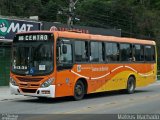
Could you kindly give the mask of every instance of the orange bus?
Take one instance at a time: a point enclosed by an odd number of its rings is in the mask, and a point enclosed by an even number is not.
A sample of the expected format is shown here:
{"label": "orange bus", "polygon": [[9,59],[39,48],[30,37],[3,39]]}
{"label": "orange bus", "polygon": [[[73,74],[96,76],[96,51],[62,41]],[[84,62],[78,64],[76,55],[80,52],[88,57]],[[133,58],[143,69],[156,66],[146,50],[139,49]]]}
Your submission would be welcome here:
{"label": "orange bus", "polygon": [[31,96],[35,96],[39,98],[47,97],[51,98],[67,96],[73,96],[75,100],[79,100],[83,98],[85,94],[116,90],[125,90],[128,94],[134,93],[136,87],[146,86],[156,81],[157,65],[156,43],[153,41],[119,37],[107,36],[95,35],[71,32],[63,31],[35,31],[33,32],[29,32],[19,33],[15,36],[13,40],[12,53],[11,70],[10,75],[10,88],[12,94],[17,94]]}

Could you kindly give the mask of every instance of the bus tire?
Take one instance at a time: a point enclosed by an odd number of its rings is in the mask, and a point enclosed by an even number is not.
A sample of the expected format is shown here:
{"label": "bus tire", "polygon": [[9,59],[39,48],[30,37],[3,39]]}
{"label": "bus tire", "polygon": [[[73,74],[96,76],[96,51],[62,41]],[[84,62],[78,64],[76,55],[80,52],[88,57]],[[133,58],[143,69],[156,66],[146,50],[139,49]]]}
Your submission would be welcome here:
{"label": "bus tire", "polygon": [[74,100],[77,100],[75,101],[80,100],[84,97],[85,93],[85,87],[84,83],[80,80],[78,80],[75,85],[74,90]]}
{"label": "bus tire", "polygon": [[127,86],[126,93],[131,94],[133,94],[135,90],[136,85],[135,82],[135,78],[131,76],[131,77],[128,78]]}

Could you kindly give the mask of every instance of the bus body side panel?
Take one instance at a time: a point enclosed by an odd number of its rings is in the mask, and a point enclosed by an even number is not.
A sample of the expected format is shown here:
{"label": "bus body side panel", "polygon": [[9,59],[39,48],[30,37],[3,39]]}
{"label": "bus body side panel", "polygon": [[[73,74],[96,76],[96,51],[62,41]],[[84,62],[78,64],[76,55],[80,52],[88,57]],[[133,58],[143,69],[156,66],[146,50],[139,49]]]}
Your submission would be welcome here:
{"label": "bus body side panel", "polygon": [[130,75],[133,75],[135,77],[136,81],[136,87],[140,87],[148,85],[154,82],[155,82],[156,78],[156,65],[154,64],[147,64],[149,65],[143,64],[129,64],[121,65],[123,64],[115,65],[110,65],[112,64],[108,65],[110,70],[110,75],[107,76],[106,79],[105,85],[99,88],[95,91],[93,92],[99,92],[104,91],[104,87],[105,89],[105,91],[115,90],[126,89],[127,85],[127,81]]}
{"label": "bus body side panel", "polygon": [[74,85],[73,87],[73,82],[75,78],[75,75],[71,73],[71,70],[60,70],[62,71],[57,71],[56,78],[56,97],[69,96],[73,95],[73,89]]}
{"label": "bus body side panel", "polygon": [[101,91],[105,91],[105,86],[102,86],[105,84],[106,80],[106,75],[107,77],[109,73],[109,69],[107,65],[105,64],[90,64],[92,65],[91,70],[91,77],[90,81],[94,83],[94,91],[93,89],[92,93],[98,89],[96,88],[101,88]]}
{"label": "bus body side panel", "polygon": [[[94,90],[93,93],[96,92],[109,91],[113,90],[117,90],[124,89],[126,86],[126,82],[128,78],[128,76],[131,72],[130,71],[126,71],[123,65],[124,64],[115,64],[111,63],[113,64],[106,64],[105,67],[109,69],[108,70],[105,75],[105,83],[103,83],[101,87],[97,88],[95,92]],[[96,74],[95,72],[94,74]]]}
{"label": "bus body side panel", "polygon": [[146,71],[144,72],[138,72],[137,87],[142,87],[150,84],[155,82],[156,80],[156,72],[157,74],[156,70],[157,72],[156,67],[158,66],[154,63],[148,63],[141,65],[136,65],[140,67],[138,68],[144,70],[145,67]]}
{"label": "bus body side panel", "polygon": [[155,69],[156,67],[152,68],[154,64],[148,64],[148,65],[140,63],[138,64],[134,63],[136,64],[102,64],[96,65],[98,64],[93,65],[92,63],[91,72],[91,77],[89,77],[89,74],[86,74],[90,71],[89,70],[84,72],[83,71],[87,66],[86,64],[85,68],[83,65],[78,65],[81,66],[81,72],[76,72],[79,70],[76,70],[76,66],[75,65],[75,69],[73,69],[75,76],[76,79],[81,76],[88,78],[90,78],[86,81],[88,81],[88,93],[94,93],[98,92],[115,90],[126,89],[129,76],[134,76],[136,80],[136,87],[140,87],[148,85],[154,82],[155,82],[156,71]]}
{"label": "bus body side panel", "polygon": [[56,80],[56,97],[67,96],[73,96],[74,94],[74,88],[75,84],[77,81],[78,80],[82,78],[86,80],[88,84],[89,91],[93,91],[94,90],[93,87],[95,84],[91,82],[88,82],[90,78],[91,70],[90,64],[85,64],[81,65],[79,64],[75,64],[72,69],[68,70],[65,70],[57,71]]}

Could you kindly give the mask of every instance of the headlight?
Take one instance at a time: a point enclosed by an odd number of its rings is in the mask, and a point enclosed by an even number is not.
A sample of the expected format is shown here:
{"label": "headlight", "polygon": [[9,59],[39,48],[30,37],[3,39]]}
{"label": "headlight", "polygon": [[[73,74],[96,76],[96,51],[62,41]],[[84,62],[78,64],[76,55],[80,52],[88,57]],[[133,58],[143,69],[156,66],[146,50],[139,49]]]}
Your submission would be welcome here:
{"label": "headlight", "polygon": [[47,87],[48,87],[54,82],[54,78],[51,78],[49,79],[42,84],[41,86],[42,88]]}
{"label": "headlight", "polygon": [[14,79],[11,77],[10,78],[10,83],[15,86],[18,86]]}

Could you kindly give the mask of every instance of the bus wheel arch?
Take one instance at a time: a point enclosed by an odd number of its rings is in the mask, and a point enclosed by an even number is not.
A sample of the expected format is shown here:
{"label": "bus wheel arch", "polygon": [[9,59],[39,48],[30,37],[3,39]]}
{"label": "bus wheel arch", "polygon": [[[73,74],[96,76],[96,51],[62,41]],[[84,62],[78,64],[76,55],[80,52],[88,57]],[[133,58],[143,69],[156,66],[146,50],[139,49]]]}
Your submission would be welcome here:
{"label": "bus wheel arch", "polygon": [[80,100],[85,96],[83,95],[87,94],[88,88],[88,84],[86,79],[84,78],[79,78],[75,83],[73,92],[73,96],[75,100]]}
{"label": "bus wheel arch", "polygon": [[127,83],[126,93],[131,94],[133,94],[135,90],[136,86],[136,77],[134,75],[130,75],[128,78]]}

